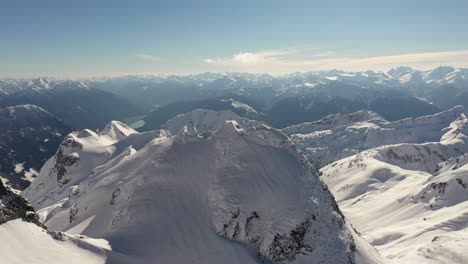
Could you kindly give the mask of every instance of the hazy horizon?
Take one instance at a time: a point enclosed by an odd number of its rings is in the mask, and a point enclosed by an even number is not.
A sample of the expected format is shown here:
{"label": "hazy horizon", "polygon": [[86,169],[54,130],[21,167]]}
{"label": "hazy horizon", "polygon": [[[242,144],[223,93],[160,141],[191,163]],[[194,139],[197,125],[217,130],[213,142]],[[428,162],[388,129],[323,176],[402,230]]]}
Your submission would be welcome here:
{"label": "hazy horizon", "polygon": [[387,73],[391,70],[401,67],[408,67],[416,71],[430,71],[440,67],[451,67],[455,69],[468,69],[468,67],[455,67],[447,64],[429,67],[423,69],[404,65],[395,66],[385,70],[364,69],[362,70],[344,70],[338,69],[316,70],[309,70],[280,73],[256,72],[228,71],[210,71],[181,74],[145,73],[126,74],[116,75],[98,75],[80,76],[72,77],[62,76],[38,75],[22,77],[4,77],[0,76],[0,79],[7,80],[30,80],[39,79],[62,80],[81,81],[105,79],[116,78],[141,77],[142,78],[153,78],[161,77],[159,78],[180,77],[187,77],[208,74],[241,74],[264,75],[269,75],[276,78],[285,77],[289,75],[297,73],[300,74],[315,73],[337,71],[337,72],[356,73],[370,71]]}
{"label": "hazy horizon", "polygon": [[176,1],[169,3],[145,0],[136,4],[125,1],[114,1],[110,4],[85,0],[71,3],[52,0],[37,2],[4,2],[0,23],[7,26],[0,28],[0,34],[5,40],[0,45],[0,78],[31,78],[39,76],[50,76],[56,78],[79,78],[95,76],[158,75],[185,75],[208,72],[237,72],[278,74],[336,69],[348,71],[377,70],[386,71],[393,67],[403,65],[425,70],[446,64],[457,68],[468,67],[468,35],[462,33],[468,23],[468,3],[459,1],[394,1],[390,2],[364,1],[357,3],[346,1],[257,1],[253,2],[207,1],[196,3],[189,1]]}

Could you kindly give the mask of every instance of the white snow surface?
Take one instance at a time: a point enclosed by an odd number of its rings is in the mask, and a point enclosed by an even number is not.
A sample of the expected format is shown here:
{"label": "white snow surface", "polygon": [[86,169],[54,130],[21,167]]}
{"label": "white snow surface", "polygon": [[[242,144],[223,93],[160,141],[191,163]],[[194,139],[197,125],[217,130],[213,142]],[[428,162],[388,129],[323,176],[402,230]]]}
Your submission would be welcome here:
{"label": "white snow surface", "polygon": [[0,225],[0,262],[7,264],[41,264],[45,263],[54,264],[61,264],[65,263],[74,264],[80,264],[84,263],[95,264],[104,264],[106,260],[104,250],[94,245],[98,244],[94,240],[85,238],[76,238],[63,234],[63,240],[55,239],[45,230],[31,223],[16,219]]}
{"label": "white snow surface", "polygon": [[[164,130],[143,133],[131,132],[127,137],[111,140],[107,132],[99,134],[89,130],[70,134],[64,141],[55,155],[45,164],[37,178],[23,194],[34,206],[49,229],[107,239],[113,250],[108,255],[108,263],[263,263],[273,261],[294,263],[384,263],[376,251],[356,234],[340,213],[333,198],[303,156],[299,155],[294,146],[283,133],[263,125],[244,127],[246,120],[228,121],[233,115],[229,112],[197,114],[204,110],[195,111],[179,117],[166,125],[175,133],[174,137]],[[187,130],[187,123],[196,128],[196,133],[179,133],[181,129]],[[200,132],[213,131],[206,137],[200,137]]]}
{"label": "white snow surface", "polygon": [[129,127],[125,124],[121,122],[115,121],[110,121],[101,132],[102,135],[105,135],[117,141],[122,139],[132,134],[137,133],[136,130],[133,129]]}
{"label": "white snow surface", "polygon": [[283,132],[290,135],[291,139],[315,165],[319,168],[332,162],[358,153],[364,150],[385,145],[404,143],[413,143],[436,142],[440,141],[447,131],[452,122],[459,119],[466,123],[466,117],[463,113],[464,110],[462,106],[457,106],[449,110],[437,114],[413,118],[408,118],[391,122],[385,120],[374,113],[366,111],[361,111],[350,114],[338,114],[328,116],[321,120],[314,122],[301,124],[285,128]]}
{"label": "white snow surface", "polygon": [[[331,163],[320,170],[322,177],[331,190],[344,214],[362,236],[392,263],[468,263],[468,237],[468,174],[467,117],[461,114],[445,128],[440,130],[445,134],[439,136],[434,128],[442,126],[441,117],[450,118],[449,111],[440,114],[410,121],[401,121],[407,125],[397,130],[407,136],[401,140],[418,142],[417,136],[429,140],[432,133],[434,137],[441,137],[438,141],[423,143],[403,143],[392,145],[386,145],[366,150],[355,155]],[[410,127],[415,123],[423,127],[408,133]],[[428,126],[430,122],[440,124]],[[382,139],[384,145],[387,139]]]}
{"label": "white snow surface", "polygon": [[192,130],[197,134],[202,134],[206,132],[212,132],[217,130],[225,124],[229,120],[234,120],[242,126],[245,127],[250,127],[260,125],[264,122],[257,121],[253,121],[249,119],[241,117],[229,110],[216,111],[210,110],[200,109],[196,109],[191,112],[183,114],[180,114],[171,119],[168,120],[163,127],[164,129],[169,131],[173,135],[177,134],[185,130]]}

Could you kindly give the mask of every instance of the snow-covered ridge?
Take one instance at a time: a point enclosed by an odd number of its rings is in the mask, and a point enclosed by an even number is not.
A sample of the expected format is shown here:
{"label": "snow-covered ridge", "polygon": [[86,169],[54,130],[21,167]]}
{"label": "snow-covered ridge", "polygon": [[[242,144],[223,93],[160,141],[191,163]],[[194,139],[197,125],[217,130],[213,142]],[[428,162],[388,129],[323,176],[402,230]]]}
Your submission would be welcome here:
{"label": "snow-covered ridge", "polygon": [[[341,118],[344,117],[354,116],[361,117],[363,112],[359,112],[347,115],[332,115],[316,122],[303,124],[286,128],[282,130],[291,135],[291,139],[317,167],[321,167],[332,162],[358,153],[364,150],[384,145],[403,143],[417,143],[445,141],[456,138],[460,131],[466,128],[467,117],[463,113],[464,109],[460,105],[448,110],[437,114],[415,118],[408,118],[392,122],[387,121],[381,118],[369,119],[361,121],[353,122],[348,118]],[[363,115],[366,117],[375,117],[371,116]],[[335,125],[335,120],[339,120]],[[294,132],[299,130],[301,133]]]}
{"label": "snow-covered ridge", "polygon": [[425,71],[415,70],[408,67],[398,67],[386,72],[374,71],[350,72],[333,70],[327,71],[299,72],[277,76],[266,74],[256,74],[229,72],[221,73],[207,73],[184,76],[130,76],[84,80],[54,80],[43,78],[21,80],[0,80],[0,93],[11,94],[23,90],[39,91],[57,89],[86,89],[94,84],[99,85],[107,81],[111,82],[128,81],[140,82],[159,85],[176,83],[182,85],[191,85],[201,87],[218,87],[225,89],[243,90],[248,87],[269,87],[273,86],[280,90],[301,87],[308,89],[329,83],[338,82],[345,82],[351,84],[357,84],[362,87],[371,87],[377,85],[392,87],[406,86],[410,88],[414,87],[427,86],[431,87],[449,84],[461,87],[467,84],[468,76],[468,69],[456,69],[445,65],[431,70]]}
{"label": "snow-covered ridge", "polygon": [[[418,118],[413,121],[421,128],[412,131],[414,135],[429,140],[427,132],[431,126],[435,128],[432,142],[404,143],[378,146],[334,162],[320,169],[320,173],[334,195],[343,211],[353,225],[383,256],[398,263],[465,263],[468,259],[465,249],[468,245],[468,241],[462,238],[467,231],[468,221],[468,194],[467,177],[468,129],[466,116],[461,113],[462,109],[458,107],[437,115]],[[396,122],[406,125],[399,128],[399,132],[412,127],[411,119]],[[439,129],[446,119],[455,118],[447,127]]]}
{"label": "snow-covered ridge", "polygon": [[56,118],[52,116],[49,112],[42,108],[38,106],[30,104],[25,104],[27,105],[18,105],[7,107],[0,109],[0,111],[4,112],[12,119],[24,119],[24,121],[37,119],[37,121],[47,119],[51,120],[55,120]]}
{"label": "snow-covered ridge", "polygon": [[[120,263],[189,262],[204,263],[262,263],[266,261],[292,263],[379,263],[380,257],[356,235],[346,222],[333,199],[312,168],[283,133],[264,125],[243,127],[246,120],[235,120],[230,112],[199,116],[200,110],[187,114],[194,118],[176,117],[181,121],[169,123],[175,135],[160,131],[133,133],[119,139],[110,140],[107,132],[98,133],[88,130],[72,133],[64,141],[54,157],[49,160],[31,186],[23,194],[32,201],[47,226],[53,229],[105,239],[118,247],[118,253],[108,255],[110,261]],[[188,126],[196,127],[197,134],[181,133]],[[201,131],[210,132],[206,137],[199,137]]]}
{"label": "snow-covered ridge", "polygon": [[231,106],[237,109],[252,113],[253,114],[258,115],[258,113],[254,108],[249,105],[248,104],[233,100],[234,99],[224,99],[220,101],[226,102],[230,102]]}
{"label": "snow-covered ridge", "polygon": [[188,113],[178,115],[171,119],[167,121],[163,127],[163,129],[167,130],[174,135],[184,131],[192,131],[196,134],[202,134],[209,131],[213,132],[217,130],[224,125],[227,120],[234,120],[242,126],[247,127],[263,124],[263,122],[255,121],[245,118],[240,117],[231,111],[229,110],[218,111],[199,109],[193,111]]}
{"label": "snow-covered ridge", "polygon": [[316,131],[327,130],[337,126],[346,125],[357,122],[361,122],[373,119],[384,119],[375,112],[362,110],[354,113],[346,114],[336,114],[330,115],[318,121],[312,122],[307,122],[287,127],[282,130],[285,134],[289,135],[298,134],[304,134],[311,133]]}

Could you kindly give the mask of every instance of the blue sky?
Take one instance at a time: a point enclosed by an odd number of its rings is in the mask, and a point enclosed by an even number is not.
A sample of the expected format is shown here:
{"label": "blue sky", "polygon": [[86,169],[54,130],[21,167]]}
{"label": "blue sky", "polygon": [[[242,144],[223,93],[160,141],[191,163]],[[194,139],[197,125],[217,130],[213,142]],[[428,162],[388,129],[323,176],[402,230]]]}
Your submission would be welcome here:
{"label": "blue sky", "polygon": [[0,77],[25,77],[44,76],[73,78],[90,76],[140,74],[186,74],[210,71],[234,71],[279,73],[328,69],[361,70],[368,69],[385,70],[396,65],[407,65],[423,69],[445,64],[461,67],[468,67],[468,1],[395,0],[391,1],[368,0],[356,1],[275,1],[224,1],[156,1],[90,0],[70,1],[35,0],[19,1],[2,1],[0,8]]}

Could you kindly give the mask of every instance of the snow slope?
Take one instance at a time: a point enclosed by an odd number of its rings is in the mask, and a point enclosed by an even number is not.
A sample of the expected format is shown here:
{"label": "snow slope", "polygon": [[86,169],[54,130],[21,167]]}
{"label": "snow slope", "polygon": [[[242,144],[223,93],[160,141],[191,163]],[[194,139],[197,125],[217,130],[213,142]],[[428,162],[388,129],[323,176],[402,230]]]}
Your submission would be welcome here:
{"label": "snow slope", "polygon": [[348,125],[353,123],[366,121],[374,119],[384,119],[377,114],[377,113],[370,111],[361,110],[354,113],[348,114],[336,114],[330,115],[318,121],[312,122],[307,122],[287,127],[282,130],[285,134],[289,135],[300,134],[306,134],[318,131],[328,130],[337,126]]}
{"label": "snow slope", "polygon": [[[326,182],[346,216],[357,230],[369,242],[385,257],[397,263],[468,263],[468,255],[466,251],[468,244],[467,234],[468,230],[468,161],[467,152],[468,120],[463,113],[446,128],[439,142],[422,143],[418,144],[410,143],[383,146],[367,150],[355,155],[331,163],[320,170],[321,178]],[[431,120],[429,116],[424,120]]]}
{"label": "snow slope", "polygon": [[[382,259],[370,246],[357,235],[341,214],[333,198],[309,165],[283,133],[263,125],[245,128],[238,122],[222,120],[223,113],[201,117],[192,113],[175,118],[184,121],[170,122],[168,126],[177,135],[171,136],[164,130],[130,134],[123,138],[110,137],[113,133],[102,134],[87,130],[70,134],[64,141],[55,155],[46,164],[33,184],[23,192],[32,203],[49,228],[109,240],[113,251],[108,255],[108,263],[266,263],[273,262],[296,263],[381,263]],[[187,124],[193,124],[198,129],[186,134]],[[216,130],[204,136],[199,134],[212,129]]]}
{"label": "snow slope", "polygon": [[419,143],[439,141],[446,131],[445,130],[454,120],[461,117],[464,110],[460,105],[449,110],[437,114],[415,118],[409,118],[391,122],[385,120],[372,112],[362,111],[350,114],[339,114],[329,116],[319,121],[310,123],[305,123],[283,129],[286,134],[290,135],[291,139],[318,168],[326,165],[332,162],[358,153],[364,150],[385,145],[401,143]]}
{"label": "snow slope", "polygon": [[72,238],[62,233],[60,235],[61,239],[56,239],[60,236],[56,233],[54,238],[50,233],[34,224],[17,219],[0,225],[0,262],[7,264],[21,264],[25,263],[34,264],[41,264],[45,263],[56,264],[70,263],[68,264],[79,264],[86,263],[92,264],[105,263],[106,258],[103,250],[84,240],[85,239]]}
{"label": "snow slope", "polygon": [[64,233],[58,232],[47,231],[32,207],[25,199],[0,183],[0,263],[14,264],[31,263],[35,264],[46,263],[104,263],[106,259],[104,252],[110,249],[106,244],[106,241],[90,239],[82,236],[70,236]]}

